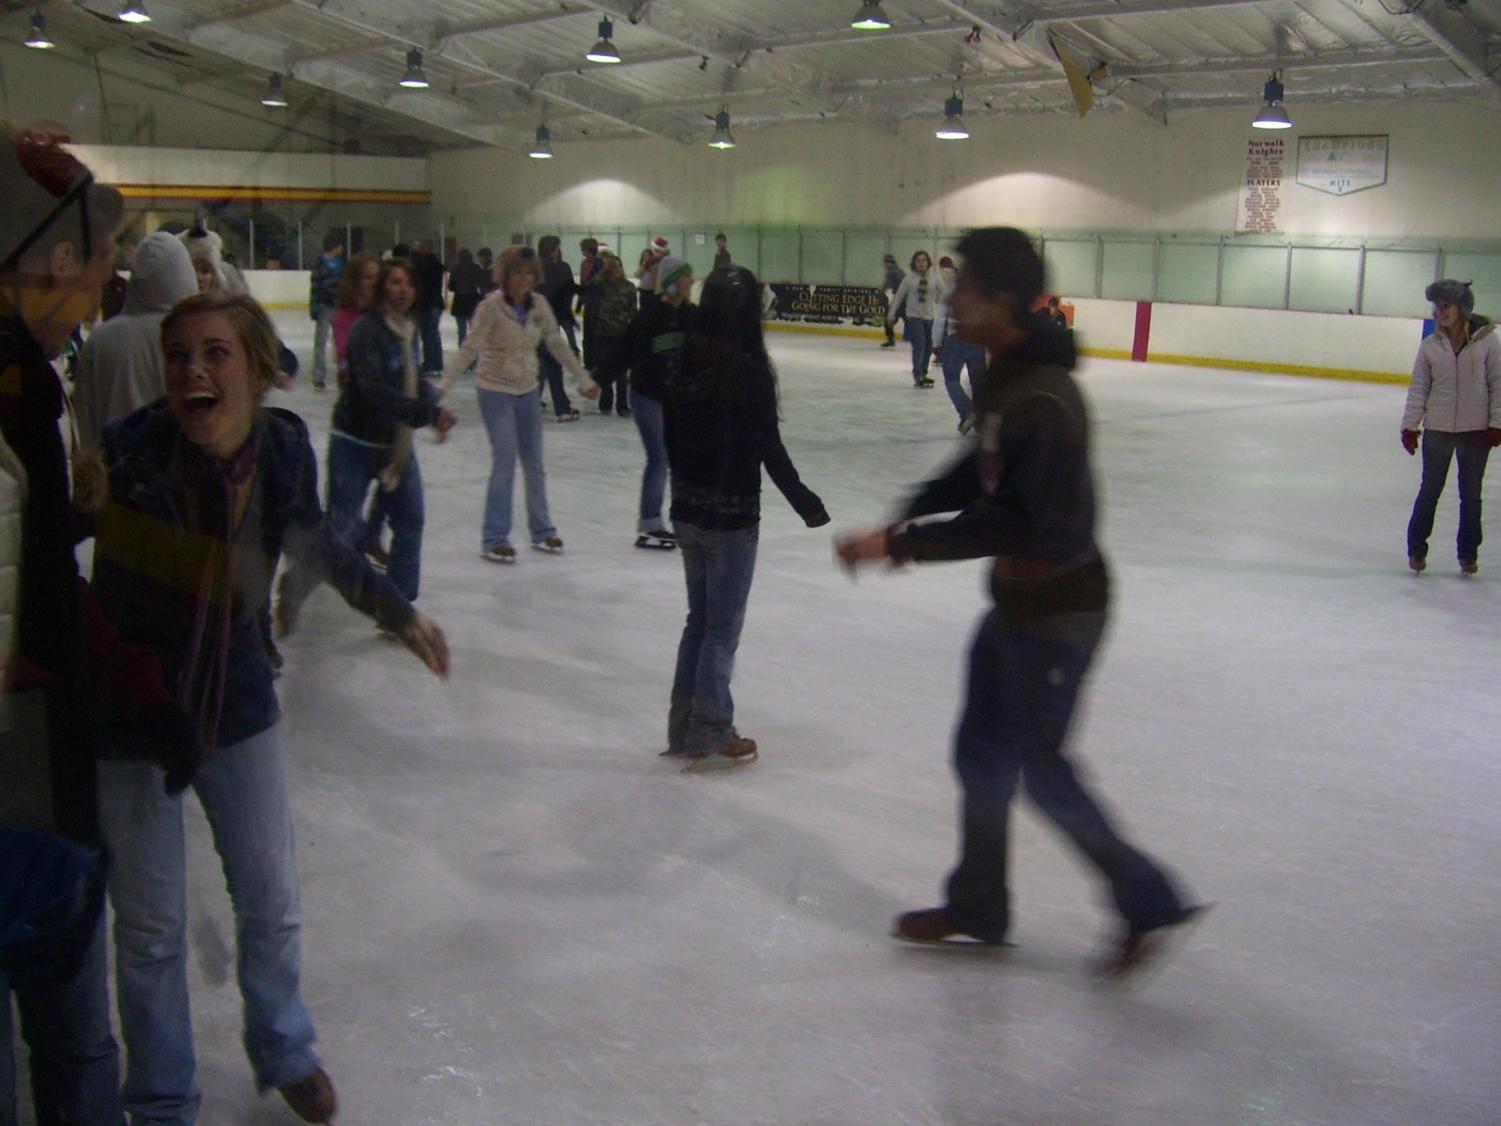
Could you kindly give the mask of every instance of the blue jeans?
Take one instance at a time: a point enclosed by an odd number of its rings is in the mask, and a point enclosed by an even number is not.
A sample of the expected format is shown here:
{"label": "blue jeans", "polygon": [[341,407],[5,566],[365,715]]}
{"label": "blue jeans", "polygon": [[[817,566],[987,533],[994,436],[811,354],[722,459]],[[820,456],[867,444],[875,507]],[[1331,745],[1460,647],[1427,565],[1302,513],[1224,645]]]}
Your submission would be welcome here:
{"label": "blue jeans", "polygon": [[331,307],[320,307],[317,313],[315,332],[313,363],[313,378],[316,384],[326,383],[327,373],[327,350],[332,321],[335,310]]}
{"label": "blue jeans", "polygon": [[947,910],[957,927],[988,941],[1001,941],[1008,929],[1007,832],[1010,807],[1020,780],[1035,804],[1107,878],[1116,908],[1132,931],[1139,932],[1181,921],[1184,906],[1167,876],[1147,857],[1122,839],[1063,754],[1075,702],[1105,626],[1104,611],[1059,614],[1028,622],[1008,623],[995,608],[983,620],[971,652],[967,703],[955,738],[955,763],[963,794],[961,859],[947,881]]}
{"label": "blue jeans", "polygon": [[906,333],[912,354],[912,373],[915,381],[927,377],[932,349],[932,320],[910,317],[906,318]]}
{"label": "blue jeans", "polygon": [[443,368],[443,350],[441,338],[441,321],[444,310],[440,306],[421,310],[419,316],[419,329],[422,352],[422,371],[426,373],[441,372]]}
{"label": "blue jeans", "polygon": [[668,470],[663,403],[640,393],[633,386],[629,392],[630,409],[646,453],[640,496],[638,533],[656,532],[667,528],[662,516],[667,483]]}
{"label": "blue jeans", "polygon": [[390,461],[391,449],[366,445],[335,434],[330,437],[328,457],[327,515],[334,532],[349,545],[357,547],[367,533],[363,506],[372,480],[382,492],[380,509],[389,521],[393,532],[386,575],[408,601],[415,601],[419,592],[421,548],[425,517],[422,481],[414,448],[395,490],[384,491],[378,479]]}
{"label": "blue jeans", "polygon": [[[186,970],[186,863],[181,796],[167,797],[159,768],[147,763],[105,760],[98,765],[101,824],[112,858],[108,887],[115,916],[118,1006],[127,1059],[123,1101],[134,1126],[145,1123],[193,1124],[199,1103]],[[217,750],[203,762],[192,784],[208,819],[236,918],[237,980],[244,1005],[243,1041],[260,1090],[284,1087],[318,1068],[312,1019],[300,996],[300,903],[286,771],[276,728]]]}
{"label": "blue jeans", "polygon": [[492,464],[486,497],[482,534],[482,550],[509,543],[512,520],[512,495],[518,455],[524,477],[528,526],[532,542],[540,542],[557,534],[548,514],[539,388],[518,396],[480,388],[478,394],[481,413],[491,444]]}
{"label": "blue jeans", "polygon": [[961,421],[973,411],[972,399],[964,391],[961,380],[964,369],[968,367],[971,391],[973,392],[984,372],[985,358],[984,349],[951,335],[943,343],[941,364],[947,392]]}
{"label": "blue jeans", "polygon": [[1459,559],[1476,559],[1482,540],[1482,483],[1490,451],[1485,430],[1452,433],[1425,429],[1422,435],[1422,474],[1420,488],[1414,504],[1407,532],[1408,555],[1426,559],[1438,501],[1445,487],[1451,460],[1458,458],[1459,524],[1457,538],[1457,555]]}
{"label": "blue jeans", "polygon": [[39,1126],[123,1126],[119,1087],[119,1052],[110,1028],[103,910],[93,925],[94,937],[82,965],[64,980],[29,983],[12,988],[0,974],[0,1124],[16,1122],[16,1080],[10,996],[14,993],[28,1050],[32,1098]]}
{"label": "blue jeans", "polygon": [[759,526],[733,530],[709,530],[678,521],[675,528],[686,577],[688,614],[680,642],[670,702],[668,729],[668,746],[696,756],[721,752],[730,740],[734,711],[730,682],[753,577],[759,537]]}

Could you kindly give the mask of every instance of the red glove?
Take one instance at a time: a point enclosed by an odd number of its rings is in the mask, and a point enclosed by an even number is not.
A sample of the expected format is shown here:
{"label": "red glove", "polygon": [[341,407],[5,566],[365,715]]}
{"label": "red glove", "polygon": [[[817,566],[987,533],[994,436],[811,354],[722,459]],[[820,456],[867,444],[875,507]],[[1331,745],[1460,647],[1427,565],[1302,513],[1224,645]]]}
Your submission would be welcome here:
{"label": "red glove", "polygon": [[1417,454],[1419,439],[1419,431],[1403,429],[1401,432],[1401,437],[1402,445],[1411,456]]}
{"label": "red glove", "polygon": [[1489,448],[1493,449],[1501,447],[1501,427],[1489,427],[1487,431],[1487,440]]}

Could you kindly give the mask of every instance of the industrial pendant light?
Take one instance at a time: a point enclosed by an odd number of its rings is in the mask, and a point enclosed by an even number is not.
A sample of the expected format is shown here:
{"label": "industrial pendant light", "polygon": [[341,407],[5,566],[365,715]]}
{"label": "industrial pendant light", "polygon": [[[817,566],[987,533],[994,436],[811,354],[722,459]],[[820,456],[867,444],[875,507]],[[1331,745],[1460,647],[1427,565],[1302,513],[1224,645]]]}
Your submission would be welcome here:
{"label": "industrial pendant light", "polygon": [[46,22],[44,14],[39,10],[31,18],[30,31],[24,42],[25,46],[36,49],[53,49],[55,45],[48,35],[46,29]]}
{"label": "industrial pendant light", "polygon": [[262,105],[273,108],[285,108],[289,105],[285,95],[282,77],[279,73],[274,73],[270,76],[267,89],[261,100]]}
{"label": "industrial pendant light", "polygon": [[607,18],[602,18],[598,25],[598,31],[599,39],[586,54],[586,59],[595,63],[611,64],[621,62],[621,56],[612,41],[613,29],[612,21]]}
{"label": "industrial pendant light", "polygon": [[423,70],[423,59],[421,50],[413,47],[406,55],[406,70],[399,82],[400,86],[410,89],[425,89],[430,86]]}
{"label": "industrial pendant light", "polygon": [[715,116],[715,131],[708,143],[709,147],[721,150],[726,150],[735,148],[735,142],[730,131],[731,118],[728,109],[721,109]]}
{"label": "industrial pendant light", "polygon": [[529,156],[534,159],[551,159],[555,156],[550,143],[550,131],[543,123],[536,128],[535,141],[529,152]]}
{"label": "industrial pendant light", "polygon": [[1253,128],[1272,130],[1292,128],[1293,123],[1282,103],[1284,95],[1284,88],[1280,80],[1280,71],[1274,71],[1271,77],[1264,87],[1264,105],[1252,122]]}
{"label": "industrial pendant light", "polygon": [[117,13],[117,18],[123,22],[138,24],[151,23],[151,18],[146,9],[144,0],[127,0],[122,5]]}
{"label": "industrial pendant light", "polygon": [[957,140],[968,139],[970,135],[962,120],[963,104],[962,99],[957,92],[946,99],[944,109],[945,119],[934,135],[941,140]]}
{"label": "industrial pendant light", "polygon": [[852,29],[865,30],[885,30],[891,28],[891,22],[882,9],[880,3],[875,0],[866,0],[860,7],[850,24]]}

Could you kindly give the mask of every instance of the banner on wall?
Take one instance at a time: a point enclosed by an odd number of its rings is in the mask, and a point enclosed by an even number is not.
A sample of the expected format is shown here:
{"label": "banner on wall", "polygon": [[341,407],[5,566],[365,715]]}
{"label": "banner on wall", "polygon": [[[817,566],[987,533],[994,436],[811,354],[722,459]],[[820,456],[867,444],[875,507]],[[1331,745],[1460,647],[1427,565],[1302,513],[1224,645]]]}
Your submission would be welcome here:
{"label": "banner on wall", "polygon": [[1279,231],[1278,223],[1282,201],[1282,187],[1284,179],[1285,143],[1281,137],[1252,137],[1247,141],[1246,168],[1240,191],[1237,210],[1236,233],[1275,233]]}
{"label": "banner on wall", "polygon": [[1344,136],[1303,137],[1298,142],[1297,184],[1322,192],[1339,196],[1384,185],[1387,180],[1388,135],[1348,135]]}
{"label": "banner on wall", "polygon": [[763,290],[763,311],[765,319],[822,324],[880,324],[884,322],[887,308],[887,295],[883,290],[873,287],[792,283],[766,283]]}

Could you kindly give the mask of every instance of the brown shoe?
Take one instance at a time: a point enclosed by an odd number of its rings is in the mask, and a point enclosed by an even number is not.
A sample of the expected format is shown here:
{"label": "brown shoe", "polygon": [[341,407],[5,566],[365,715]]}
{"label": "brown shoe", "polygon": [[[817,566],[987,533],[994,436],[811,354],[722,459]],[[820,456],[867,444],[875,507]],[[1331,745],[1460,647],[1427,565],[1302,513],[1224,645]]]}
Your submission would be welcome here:
{"label": "brown shoe", "polygon": [[1474,558],[1463,558],[1459,560],[1459,568],[1462,574],[1468,576],[1474,575],[1478,573],[1478,561]]}
{"label": "brown shoe", "polygon": [[1099,971],[1102,976],[1119,980],[1134,975],[1150,963],[1158,961],[1170,943],[1187,929],[1186,925],[1199,921],[1214,904],[1203,904],[1186,907],[1176,921],[1149,930],[1128,932],[1101,960]]}
{"label": "brown shoe", "polygon": [[908,912],[897,917],[893,924],[891,936],[900,940],[917,944],[936,945],[982,945],[1008,947],[1015,945],[1002,939],[990,939],[970,934],[957,926],[944,907],[939,907]]}
{"label": "brown shoe", "polygon": [[311,1123],[330,1123],[337,1112],[338,1102],[336,1093],[330,1078],[322,1067],[279,1089],[287,1104],[303,1121]]}
{"label": "brown shoe", "polygon": [[693,758],[682,772],[704,772],[748,765],[758,759],[757,745],[754,740],[742,737],[732,727],[730,739],[724,748],[718,752]]}

